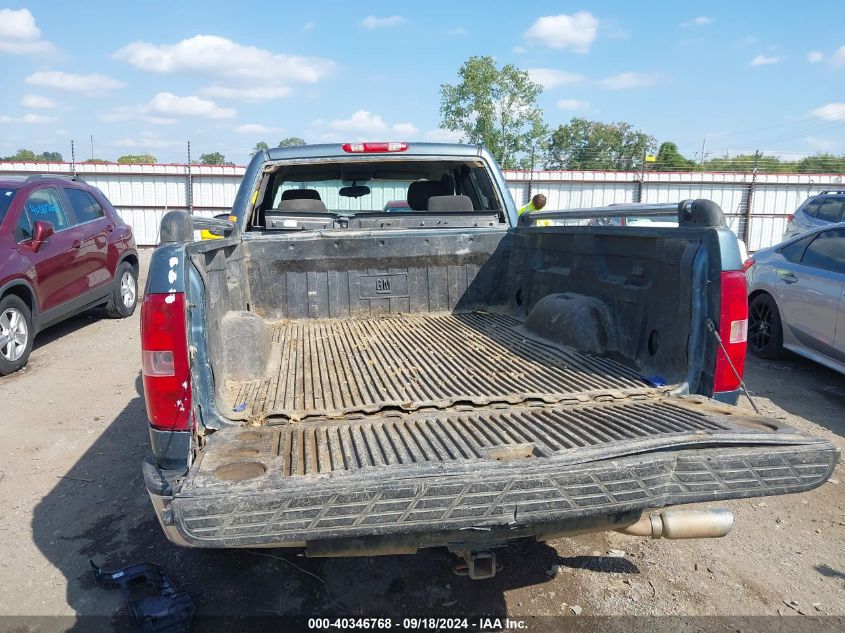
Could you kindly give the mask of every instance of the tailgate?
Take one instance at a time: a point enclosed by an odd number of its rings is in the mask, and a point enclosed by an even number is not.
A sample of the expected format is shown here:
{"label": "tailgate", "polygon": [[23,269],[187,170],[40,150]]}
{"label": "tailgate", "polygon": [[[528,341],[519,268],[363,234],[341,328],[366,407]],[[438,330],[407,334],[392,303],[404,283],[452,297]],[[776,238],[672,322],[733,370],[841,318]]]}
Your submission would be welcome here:
{"label": "tailgate", "polygon": [[699,397],[641,397],[577,404],[546,404],[423,411],[248,428],[236,426],[215,432],[171,503],[173,523],[186,541],[195,546],[208,547],[301,544],[308,541],[378,535],[405,535],[505,528],[520,531],[551,522],[649,509],[675,504],[799,492],[814,488],[828,479],[839,454],[829,442],[803,434],[776,421]]}

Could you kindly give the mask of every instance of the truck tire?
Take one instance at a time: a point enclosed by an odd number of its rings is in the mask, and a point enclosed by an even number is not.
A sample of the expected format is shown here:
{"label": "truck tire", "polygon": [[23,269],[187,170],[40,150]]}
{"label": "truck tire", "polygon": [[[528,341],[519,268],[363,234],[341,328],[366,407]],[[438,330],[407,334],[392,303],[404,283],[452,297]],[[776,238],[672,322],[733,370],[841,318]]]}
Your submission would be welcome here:
{"label": "truck tire", "polygon": [[760,358],[775,359],[781,357],[783,353],[783,334],[781,318],[776,304],[773,298],[764,292],[754,297],[749,306],[748,345],[751,352]]}
{"label": "truck tire", "polygon": [[6,375],[16,372],[25,366],[31,352],[35,333],[33,326],[31,312],[26,303],[16,295],[10,294],[0,299],[0,375]]}
{"label": "truck tire", "polygon": [[135,270],[133,266],[126,262],[124,262],[119,265],[115,275],[114,286],[111,296],[105,308],[109,317],[114,318],[127,318],[133,314],[137,303],[137,278]]}

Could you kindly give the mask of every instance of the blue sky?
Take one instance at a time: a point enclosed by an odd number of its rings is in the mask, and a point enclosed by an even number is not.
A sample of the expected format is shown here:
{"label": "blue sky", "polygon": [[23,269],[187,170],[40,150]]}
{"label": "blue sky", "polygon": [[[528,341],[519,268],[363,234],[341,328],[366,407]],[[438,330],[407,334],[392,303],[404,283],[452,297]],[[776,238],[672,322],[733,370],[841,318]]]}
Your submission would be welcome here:
{"label": "blue sky", "polygon": [[194,155],[218,150],[237,163],[245,162],[258,139],[274,145],[284,136],[297,135],[313,142],[352,140],[442,140],[451,136],[438,129],[439,84],[456,80],[459,65],[470,55],[488,55],[527,70],[547,87],[540,100],[547,121],[555,126],[577,115],[604,121],[625,120],[663,140],[673,140],[689,157],[700,151],[704,140],[709,156],[758,149],[793,157],[824,151],[845,153],[845,29],[841,1],[767,2],[522,2],[295,2],[258,3],[209,0],[202,2],[0,2],[0,156],[24,147],[39,151],[59,151],[68,159],[71,138],[77,142],[77,159],[90,157],[90,134],[96,156],[112,160],[125,153],[152,153],[163,162],[185,162],[185,141],[191,140]]}

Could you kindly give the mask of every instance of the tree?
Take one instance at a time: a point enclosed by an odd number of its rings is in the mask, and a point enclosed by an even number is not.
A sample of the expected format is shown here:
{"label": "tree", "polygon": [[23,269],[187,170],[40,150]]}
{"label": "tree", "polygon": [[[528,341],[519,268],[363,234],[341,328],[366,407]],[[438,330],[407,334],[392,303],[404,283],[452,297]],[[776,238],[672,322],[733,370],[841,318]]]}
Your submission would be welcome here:
{"label": "tree", "polygon": [[264,141],[260,141],[256,143],[254,149],[253,147],[252,153],[256,153],[260,151],[265,151],[269,149],[269,145],[265,142]]}
{"label": "tree", "polygon": [[837,156],[830,154],[820,154],[806,157],[797,162],[796,167],[796,171],[807,173],[845,173],[845,156]]}
{"label": "tree", "polygon": [[222,153],[218,152],[213,152],[207,153],[201,155],[199,159],[198,164],[205,165],[234,165],[234,163],[226,161],[225,157]]}
{"label": "tree", "polygon": [[61,153],[57,152],[45,152],[40,153],[36,158],[37,160],[43,162],[63,162],[63,158]]}
{"label": "tree", "polygon": [[440,88],[441,100],[441,128],[460,133],[468,142],[485,146],[504,168],[530,167],[532,152],[542,145],[547,133],[541,109],[535,104],[542,91],[542,86],[531,81],[527,72],[509,64],[498,69],[493,58],[472,56],[459,69],[460,82],[456,84],[443,83]]}
{"label": "tree", "polygon": [[2,159],[6,161],[25,162],[36,162],[36,156],[34,152],[30,150],[26,149],[19,149],[16,153],[10,156],[5,157]]}
{"label": "tree", "polygon": [[32,150],[26,149],[20,149],[14,154],[0,159],[5,161],[26,162],[63,162],[63,158],[61,154],[57,152],[43,152],[39,154],[35,154]]}
{"label": "tree", "polygon": [[660,145],[655,162],[652,167],[655,171],[690,171],[694,169],[696,165],[694,161],[686,158],[679,151],[676,144],[671,142],[665,142]]}
{"label": "tree", "polygon": [[629,123],[621,122],[611,124],[574,117],[568,124],[559,126],[551,135],[546,158],[546,167],[554,169],[633,170],[642,164],[645,155],[654,151],[656,144],[654,137],[634,128]]}
{"label": "tree", "polygon": [[286,147],[295,146],[306,145],[306,141],[302,138],[293,136],[294,137],[287,137],[283,139],[279,142],[278,147]]}
{"label": "tree", "polygon": [[121,156],[117,159],[117,163],[122,164],[153,164],[157,162],[157,160],[155,156],[148,154],[141,154],[139,155],[125,155]]}
{"label": "tree", "polygon": [[82,163],[85,164],[108,164],[109,162],[110,161],[104,159],[98,158],[90,158],[92,159],[87,159]]}
{"label": "tree", "polygon": [[764,155],[758,151],[753,154],[741,154],[733,157],[727,156],[706,161],[701,168],[706,171],[725,172],[753,172],[755,169],[760,172],[771,173],[785,173],[797,170],[794,163],[783,162],[777,157]]}

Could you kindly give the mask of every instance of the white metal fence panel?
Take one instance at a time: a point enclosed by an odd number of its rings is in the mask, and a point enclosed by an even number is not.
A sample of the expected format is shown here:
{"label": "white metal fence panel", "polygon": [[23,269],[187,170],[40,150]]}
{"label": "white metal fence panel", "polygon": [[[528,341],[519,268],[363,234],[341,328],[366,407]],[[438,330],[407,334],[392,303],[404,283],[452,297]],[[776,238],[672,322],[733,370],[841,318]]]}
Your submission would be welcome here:
{"label": "white metal fence panel", "polygon": [[[749,210],[748,246],[751,251],[779,242],[788,216],[809,196],[825,190],[845,190],[845,174],[753,174],[687,172],[648,172],[644,173],[593,171],[506,171],[505,176],[511,195],[518,206],[526,204],[529,194],[544,193],[548,200],[547,210],[602,206],[624,202],[674,202],[691,198],[706,198],[716,201],[725,212],[730,226],[739,236],[745,233],[745,213]],[[226,212],[232,205],[245,168],[237,166],[78,164],[75,171],[87,182],[101,189],[135,231],[139,245],[158,244],[159,223],[166,210],[188,208],[192,201],[195,213],[210,216]],[[379,209],[388,201],[405,199],[407,186],[403,183],[394,185],[371,184],[372,195],[357,200],[337,198],[336,191],[322,191],[328,207],[354,210]],[[66,163],[0,163],[0,174],[25,176],[38,173],[71,174],[72,166]]]}

